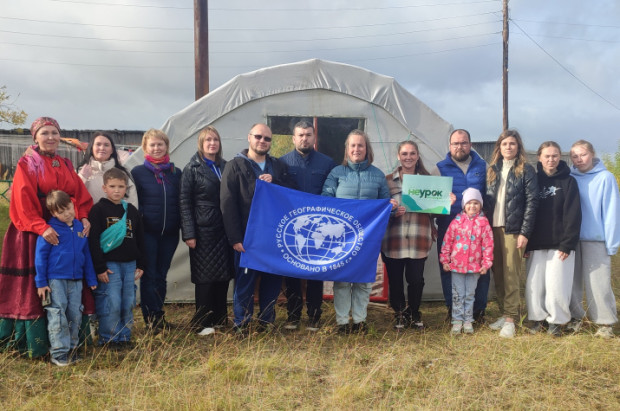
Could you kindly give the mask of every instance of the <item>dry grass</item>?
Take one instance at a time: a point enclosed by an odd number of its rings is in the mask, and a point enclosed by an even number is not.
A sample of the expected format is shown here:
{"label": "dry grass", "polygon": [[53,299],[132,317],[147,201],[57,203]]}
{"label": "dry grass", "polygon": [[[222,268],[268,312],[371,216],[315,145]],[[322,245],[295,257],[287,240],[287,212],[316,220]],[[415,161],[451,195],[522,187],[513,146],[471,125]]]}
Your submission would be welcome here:
{"label": "dry grass", "polygon": [[[374,303],[369,310],[370,334],[366,336],[340,336],[333,333],[334,317],[332,303],[326,303],[325,326],[319,333],[278,331],[269,335],[256,334],[242,340],[226,332],[201,338],[181,328],[154,337],[145,333],[143,324],[138,317],[134,335],[137,348],[124,354],[86,346],[84,361],[62,369],[44,361],[32,361],[8,352],[0,353],[0,402],[6,410],[21,409],[164,409],[221,410],[244,409],[491,409],[620,409],[620,338],[604,340],[593,337],[594,327],[587,325],[581,333],[557,339],[544,335],[533,336],[520,332],[513,341],[502,340],[488,328],[479,330],[472,336],[450,337],[442,303],[427,303],[421,308],[428,328],[423,334],[409,330],[399,334],[390,329],[391,311]],[[167,315],[174,324],[187,324],[194,309],[191,305],[167,306]],[[613,258],[615,295],[620,297],[620,255]],[[285,307],[279,307],[277,324],[282,326]],[[495,303],[490,303],[489,318],[497,314]],[[7,213],[7,207],[0,206],[0,212]]]}
{"label": "dry grass", "polygon": [[[43,361],[30,361],[9,353],[0,353],[0,400],[6,409],[292,409],[462,409],[516,408],[521,409],[618,409],[620,404],[620,338],[605,340],[594,338],[592,326],[580,334],[554,339],[546,335],[520,335],[512,341],[500,340],[494,332],[484,328],[472,336],[451,337],[444,321],[445,311],[441,304],[433,303],[422,306],[428,328],[424,333],[409,331],[398,334],[390,329],[390,312],[377,304],[372,306],[368,315],[373,327],[368,336],[340,336],[333,333],[333,306],[327,303],[326,326],[316,335],[306,331],[254,334],[244,340],[223,332],[209,337],[199,337],[180,329],[156,336],[146,335],[139,318],[135,333],[137,347],[131,352],[119,353],[91,347],[85,348],[86,358],[76,365],[62,369]],[[192,306],[168,306],[167,316],[176,324],[186,324],[191,315]],[[283,317],[276,321],[282,326]]]}

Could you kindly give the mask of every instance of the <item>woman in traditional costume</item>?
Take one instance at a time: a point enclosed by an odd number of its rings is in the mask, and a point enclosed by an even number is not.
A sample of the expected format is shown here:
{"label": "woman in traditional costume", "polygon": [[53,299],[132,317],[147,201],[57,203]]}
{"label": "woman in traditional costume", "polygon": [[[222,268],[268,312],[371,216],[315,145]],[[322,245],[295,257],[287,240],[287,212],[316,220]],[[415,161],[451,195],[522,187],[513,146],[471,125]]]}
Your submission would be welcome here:
{"label": "woman in traditional costume", "polygon": [[14,174],[9,212],[11,222],[4,237],[2,257],[0,263],[0,349],[16,349],[32,358],[45,355],[48,351],[48,343],[45,316],[34,281],[35,272],[34,257],[36,240],[39,235],[52,244],[58,244],[58,235],[47,223],[50,216],[44,204],[46,196],[51,190],[61,190],[70,195],[76,211],[76,218],[80,219],[84,226],[83,235],[88,235],[90,224],[87,217],[93,202],[81,179],[77,175],[70,160],[56,154],[60,140],[60,127],[55,119],[48,117],[40,117],[32,123],[30,130],[35,142],[19,160]]}

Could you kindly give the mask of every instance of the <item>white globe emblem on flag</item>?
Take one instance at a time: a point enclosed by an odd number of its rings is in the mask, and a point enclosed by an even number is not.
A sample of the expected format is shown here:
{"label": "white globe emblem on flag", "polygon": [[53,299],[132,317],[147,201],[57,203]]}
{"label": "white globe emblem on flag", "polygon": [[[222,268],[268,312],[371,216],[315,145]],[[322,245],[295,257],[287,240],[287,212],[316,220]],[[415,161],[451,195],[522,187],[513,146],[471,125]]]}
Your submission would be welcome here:
{"label": "white globe emblem on flag", "polygon": [[322,266],[335,263],[351,255],[354,250],[359,250],[360,237],[357,229],[346,220],[335,215],[323,214],[303,214],[290,220],[283,229],[283,243],[290,256],[301,262],[309,265]]}

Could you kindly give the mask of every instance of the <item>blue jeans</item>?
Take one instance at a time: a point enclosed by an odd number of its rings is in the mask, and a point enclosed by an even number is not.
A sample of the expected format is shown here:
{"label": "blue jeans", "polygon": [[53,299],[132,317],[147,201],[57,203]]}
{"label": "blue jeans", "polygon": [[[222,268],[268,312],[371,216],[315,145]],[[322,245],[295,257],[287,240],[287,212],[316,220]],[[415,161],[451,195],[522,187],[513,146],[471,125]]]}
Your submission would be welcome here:
{"label": "blue jeans", "polygon": [[334,300],[334,306],[336,314],[336,320],[338,325],[349,324],[349,313],[350,311],[355,324],[366,321],[367,313],[367,308],[369,301],[373,283],[360,283],[338,282],[334,282],[333,286]]}
{"label": "blue jeans", "polygon": [[[452,294],[452,321],[458,321],[473,322],[473,312],[475,293],[480,274],[472,273],[463,274],[455,272],[451,272]],[[487,275],[483,275],[482,277],[489,276]]]}
{"label": "blue jeans", "polygon": [[133,321],[133,309],[135,305],[135,278],[136,261],[128,262],[107,262],[107,268],[113,272],[108,274],[109,283],[105,283],[99,282],[98,286],[94,293],[96,307],[96,311],[99,322],[99,344],[102,345],[108,342],[123,342],[130,341]]}
{"label": "blue jeans", "polygon": [[159,321],[164,316],[163,305],[165,300],[167,284],[166,279],[171,262],[179,242],[179,233],[162,236],[144,232],[144,244],[148,254],[146,259],[144,273],[140,280],[141,308],[146,325]]}
{"label": "blue jeans", "polygon": [[[488,274],[479,276],[475,294],[473,309],[474,314],[484,314],[487,306],[488,298],[488,294],[490,283],[490,273],[486,273]],[[444,271],[441,262],[439,266],[442,289],[446,305],[451,310],[452,298],[451,271]],[[441,253],[441,245],[448,227],[438,227],[437,252],[439,257]]]}
{"label": "blue jeans", "polygon": [[262,323],[273,323],[275,320],[275,305],[281,290],[282,280],[281,276],[251,269],[247,269],[239,266],[240,254],[235,251],[235,262],[236,274],[233,298],[234,326],[239,327],[247,325],[252,319],[254,307],[254,293],[256,280],[260,277],[259,292],[259,309],[258,320]]}
{"label": "blue jeans", "polygon": [[50,342],[50,355],[55,359],[68,354],[70,350],[75,349],[78,344],[78,339],[79,329],[81,322],[83,308],[81,303],[82,293],[82,280],[73,280],[51,279],[49,282],[51,300],[51,304],[45,307],[47,313],[48,327],[48,334]]}

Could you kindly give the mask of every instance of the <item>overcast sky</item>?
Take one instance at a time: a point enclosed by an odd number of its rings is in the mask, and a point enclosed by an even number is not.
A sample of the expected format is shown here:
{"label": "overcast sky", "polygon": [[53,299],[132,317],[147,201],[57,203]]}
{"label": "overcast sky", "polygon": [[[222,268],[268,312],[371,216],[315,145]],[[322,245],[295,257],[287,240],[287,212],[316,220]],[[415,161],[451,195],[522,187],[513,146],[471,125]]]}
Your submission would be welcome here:
{"label": "overcast sky", "polygon": [[[502,128],[502,0],[312,0],[304,2],[281,0],[209,0],[211,91],[239,74],[269,66],[316,58],[351,64],[392,77],[456,128],[470,129],[474,141],[496,140]],[[6,85],[17,106],[28,113],[27,127],[38,115],[53,115],[64,129],[123,129],[142,130],[163,125],[166,119],[194,100],[193,0],[0,0],[0,85]],[[575,140],[584,138],[593,142],[598,152],[616,152],[620,137],[620,3],[616,0],[511,0],[509,104],[509,124],[521,132],[527,149],[535,150],[543,140],[556,140],[566,151]],[[2,123],[0,128],[13,128]]]}

